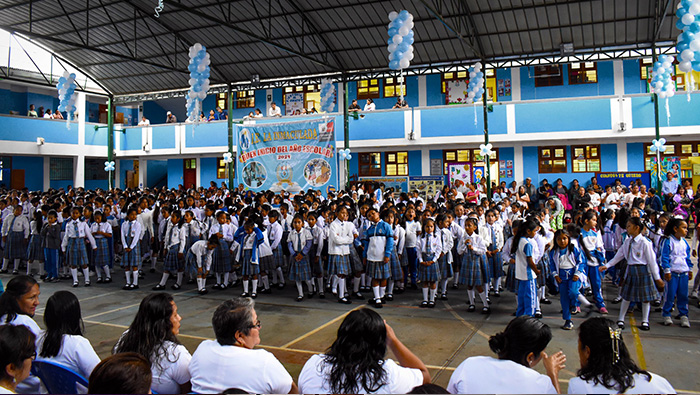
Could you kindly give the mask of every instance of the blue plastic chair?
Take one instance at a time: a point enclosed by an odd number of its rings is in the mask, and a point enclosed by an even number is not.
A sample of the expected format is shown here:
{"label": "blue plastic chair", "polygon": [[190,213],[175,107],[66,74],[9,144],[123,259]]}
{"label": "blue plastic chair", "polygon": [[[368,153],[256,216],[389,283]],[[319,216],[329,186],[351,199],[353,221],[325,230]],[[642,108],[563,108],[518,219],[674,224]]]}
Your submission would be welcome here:
{"label": "blue plastic chair", "polygon": [[88,380],[78,373],[70,369],[56,363],[48,361],[32,361],[32,374],[38,377],[50,394],[70,394],[87,393]]}

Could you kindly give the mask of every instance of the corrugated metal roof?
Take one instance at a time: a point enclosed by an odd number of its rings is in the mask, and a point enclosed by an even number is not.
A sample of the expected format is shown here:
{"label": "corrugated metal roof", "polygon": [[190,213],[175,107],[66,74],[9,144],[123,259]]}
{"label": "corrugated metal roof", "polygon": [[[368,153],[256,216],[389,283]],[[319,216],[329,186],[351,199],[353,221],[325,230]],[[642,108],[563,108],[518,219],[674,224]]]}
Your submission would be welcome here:
{"label": "corrugated metal roof", "polygon": [[[387,69],[387,14],[392,10],[406,9],[414,15],[416,40],[413,67],[479,60],[495,61],[558,54],[561,43],[572,43],[578,53],[647,47],[653,42],[671,42],[677,37],[675,10],[679,0],[414,0],[407,1],[387,0],[242,0],[238,1],[194,0],[166,1],[159,18],[153,16],[156,0],[92,0],[80,1],[58,0],[0,0],[0,28],[19,33],[39,42],[93,76],[114,94],[125,94],[187,87],[187,48],[197,41],[210,48],[212,62],[212,83],[248,81],[252,74],[259,74],[263,80],[320,73],[363,70],[382,71]],[[666,18],[659,28],[659,23],[665,12]]]}

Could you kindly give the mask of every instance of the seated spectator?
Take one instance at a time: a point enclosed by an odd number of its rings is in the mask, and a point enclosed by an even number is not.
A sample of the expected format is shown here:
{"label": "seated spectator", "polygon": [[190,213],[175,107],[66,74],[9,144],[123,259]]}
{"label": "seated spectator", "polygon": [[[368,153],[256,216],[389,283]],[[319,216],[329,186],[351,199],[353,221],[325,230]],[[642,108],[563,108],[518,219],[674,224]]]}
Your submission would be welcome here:
{"label": "seated spectator", "polygon": [[36,338],[30,329],[22,325],[2,325],[0,328],[0,394],[12,394],[16,393],[17,385],[29,377],[31,369],[32,361],[36,356],[35,342]]}
{"label": "seated spectator", "polygon": [[210,110],[209,116],[208,116],[207,120],[210,121],[217,120],[216,115],[214,110]]}
{"label": "seated spectator", "polygon": [[314,114],[318,113],[317,109],[316,108],[312,106],[312,107],[309,111],[308,109],[308,114]]}
{"label": "seated spectator", "polygon": [[[289,374],[272,353],[261,349],[254,349],[260,342],[261,323],[254,308],[254,301],[249,298],[235,298],[221,303],[213,314],[212,324],[217,340],[204,340],[193,354],[189,369],[192,379],[192,391],[196,393],[220,393],[229,388],[238,388],[249,393],[270,394],[298,393],[298,388]],[[216,374],[216,372],[225,372],[225,374]]]}
{"label": "seated spectator", "polygon": [[35,106],[32,104],[30,104],[29,109],[27,116],[32,117],[38,117],[37,111],[35,110]]}
{"label": "seated spectator", "polygon": [[400,109],[407,108],[409,107],[406,101],[400,97],[399,98],[398,96],[397,101],[393,107],[393,109]]}
{"label": "seated spectator", "polygon": [[375,111],[376,107],[372,99],[370,98],[368,98],[366,103],[364,107],[364,110],[365,112],[370,111]]}
{"label": "seated spectator", "polygon": [[138,124],[138,126],[150,126],[150,120],[145,117],[145,115],[141,117],[141,120]]}
{"label": "seated spectator", "polygon": [[[361,309],[352,312],[346,317],[337,332],[337,338],[326,353],[314,355],[306,362],[299,376],[299,385],[301,393],[328,394],[375,393],[387,393],[391,394],[406,393],[417,386],[430,383],[430,375],[424,363],[398,340],[392,328],[384,322],[380,315],[371,309]],[[385,359],[387,348],[391,350],[398,360],[399,364],[390,359]]]}
{"label": "seated spectator", "polygon": [[250,112],[248,112],[250,113],[242,118],[245,120],[249,120],[255,118],[255,115],[253,111],[252,111]]}
{"label": "seated spectator", "polygon": [[272,102],[270,107],[268,110],[268,116],[271,117],[282,117],[281,110],[279,107],[277,107],[275,102]]}
{"label": "seated spectator", "polygon": [[[561,351],[551,356],[547,355],[544,350],[552,338],[551,330],[547,325],[536,319],[528,316],[521,316],[514,319],[509,323],[504,331],[490,337],[489,346],[493,352],[498,355],[498,359],[484,356],[469,357],[458,366],[451,376],[447,389],[451,394],[479,394],[483,393],[520,394],[534,393],[555,394],[559,393],[558,373],[564,366],[566,359]],[[543,361],[547,375],[540,374],[533,368],[541,361]]]}
{"label": "seated spectator", "polygon": [[51,109],[47,109],[43,116],[44,119],[53,119],[53,118],[52,114]]}
{"label": "seated spectator", "polygon": [[39,118],[43,118],[44,116],[44,107],[42,106],[41,105],[38,109],[37,114]]}
{"label": "seated spectator", "polygon": [[60,119],[60,120],[64,119],[64,118],[61,112],[57,109],[56,109],[53,114],[53,118],[56,119]]}
{"label": "seated spectator", "polygon": [[32,319],[39,304],[39,296],[40,292],[39,285],[32,277],[24,275],[19,275],[12,278],[7,284],[4,292],[0,297],[0,325],[22,325],[27,326],[35,336],[41,335],[41,330],[34,320]]}
{"label": "seated spectator", "polygon": [[177,123],[177,119],[175,115],[173,115],[171,111],[169,111],[167,112],[166,123]]}
{"label": "seated spectator", "polygon": [[59,364],[79,373],[85,378],[89,377],[93,369],[101,361],[90,343],[82,334],[83,326],[79,301],[73,293],[66,291],[58,291],[47,300],[44,316],[46,330],[37,340],[37,346],[38,360],[45,360]]}
{"label": "seated spectator", "polygon": [[176,339],[179,332],[181,318],[178,314],[176,305],[171,295],[167,293],[154,293],[145,297],[142,301],[133,322],[117,343],[114,350],[115,354],[132,352],[137,353],[149,359],[152,372],[152,381],[151,388],[158,393],[172,394],[177,393],[188,393],[190,389],[190,375],[188,369],[191,357],[190,352]]}
{"label": "seated spectator", "polygon": [[122,353],[110,356],[105,359],[96,366],[89,378],[88,390],[88,394],[142,394],[151,393],[151,368],[147,359],[139,354],[130,352],[128,353]]}
{"label": "seated spectator", "polygon": [[200,113],[199,120],[199,122],[208,122],[209,120],[204,114],[202,110]]}
{"label": "seated spectator", "polygon": [[217,106],[216,109],[215,119],[218,120],[227,120],[228,118],[227,112],[223,111],[221,107]]}
{"label": "seated spectator", "polygon": [[254,116],[256,118],[263,118],[263,114],[259,108],[256,108]]}
{"label": "seated spectator", "polygon": [[660,197],[656,195],[656,189],[654,188],[649,188],[646,199],[645,200],[645,206],[650,208],[658,212],[662,211],[662,203]]}
{"label": "seated spectator", "polygon": [[569,380],[568,393],[609,394],[625,393],[646,394],[676,394],[675,390],[665,378],[639,368],[631,357],[622,337],[621,332],[612,321],[603,317],[593,317],[582,323],[579,329],[578,350],[581,367],[577,372],[577,376]]}
{"label": "seated spectator", "polygon": [[358,104],[356,99],[354,99],[349,107],[348,106],[348,111],[351,112],[359,112],[361,109]]}

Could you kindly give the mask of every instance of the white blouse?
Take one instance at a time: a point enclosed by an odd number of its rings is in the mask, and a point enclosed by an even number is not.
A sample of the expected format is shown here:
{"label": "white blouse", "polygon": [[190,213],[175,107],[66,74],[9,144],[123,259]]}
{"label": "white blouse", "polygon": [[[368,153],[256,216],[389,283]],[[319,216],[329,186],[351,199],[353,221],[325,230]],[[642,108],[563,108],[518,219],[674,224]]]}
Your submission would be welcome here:
{"label": "white blouse", "polygon": [[80,374],[87,379],[96,365],[100,362],[100,358],[94,350],[88,339],[82,336],[72,335],[63,335],[61,347],[57,355],[53,357],[48,358],[40,356],[45,338],[45,333],[37,339],[36,347],[37,355],[37,360],[53,362],[66,367]]}
{"label": "white blouse", "polygon": [[556,390],[548,376],[541,374],[535,370],[509,360],[502,360],[485,356],[478,356],[468,358],[460,364],[451,377],[447,389],[450,394],[482,394],[486,393],[511,394],[557,394]]}

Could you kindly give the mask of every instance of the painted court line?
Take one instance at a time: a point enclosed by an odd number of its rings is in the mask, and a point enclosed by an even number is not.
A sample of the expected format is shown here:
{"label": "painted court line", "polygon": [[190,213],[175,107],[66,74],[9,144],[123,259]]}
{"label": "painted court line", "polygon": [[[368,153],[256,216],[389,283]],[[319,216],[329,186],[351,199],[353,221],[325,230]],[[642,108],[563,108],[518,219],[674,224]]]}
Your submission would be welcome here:
{"label": "painted court line", "polygon": [[639,367],[644,370],[648,369],[647,368],[645,358],[642,345],[636,320],[634,316],[630,316],[630,322],[631,330],[633,337],[636,351],[639,363]]}
{"label": "painted court line", "polygon": [[447,308],[445,309],[448,311],[458,320],[471,330],[478,334],[483,338],[489,340],[490,336],[483,332],[478,328],[472,324],[467,321],[463,318],[457,314],[453,307],[448,303],[447,302],[443,302]]}
{"label": "painted court line", "polygon": [[[94,318],[112,313],[117,312],[131,308],[139,306],[141,302],[140,301],[137,303],[133,304],[102,312],[94,314],[84,317],[84,320],[88,320]],[[191,290],[186,290],[188,291],[183,291],[176,293],[171,294],[173,297],[179,295],[187,293],[193,291]],[[146,288],[146,286],[143,287]]]}
{"label": "painted court line", "polygon": [[305,339],[310,336],[345,318],[349,314],[353,311],[366,307],[363,305],[359,305],[359,306],[341,315],[311,331],[306,333],[287,343],[280,347],[286,349],[291,345]]}

